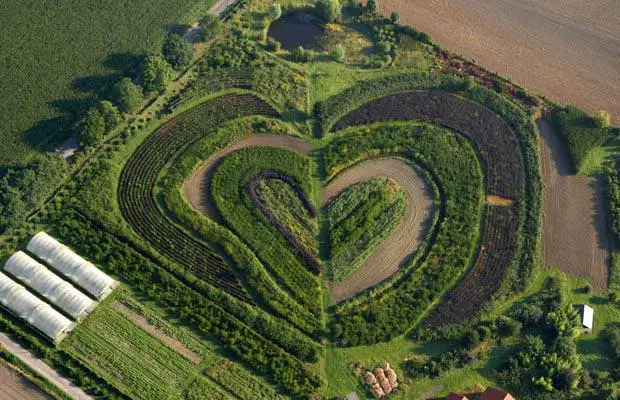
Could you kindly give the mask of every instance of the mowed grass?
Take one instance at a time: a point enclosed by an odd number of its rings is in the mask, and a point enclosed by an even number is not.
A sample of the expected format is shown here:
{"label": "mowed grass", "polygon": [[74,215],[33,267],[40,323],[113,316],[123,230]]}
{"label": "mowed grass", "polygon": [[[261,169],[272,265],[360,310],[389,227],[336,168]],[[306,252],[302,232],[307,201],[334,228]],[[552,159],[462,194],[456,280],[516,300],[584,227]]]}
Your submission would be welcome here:
{"label": "mowed grass", "polygon": [[180,398],[184,387],[199,373],[199,367],[187,360],[110,307],[109,303],[98,307],[93,314],[66,339],[62,345],[68,352],[84,362],[106,380],[135,399],[153,400],[173,398]]}
{"label": "mowed grass", "polygon": [[182,23],[187,23],[206,11],[215,0],[138,0],[120,3],[113,0],[69,0],[60,2],[48,0],[31,1],[15,0],[3,0],[0,15],[0,68],[2,75],[0,83],[0,165],[27,162],[34,147],[43,148],[61,140],[70,134],[69,127],[76,116],[95,101],[94,92],[102,93],[116,81],[122,72],[137,67],[138,54],[158,50],[167,31]]}

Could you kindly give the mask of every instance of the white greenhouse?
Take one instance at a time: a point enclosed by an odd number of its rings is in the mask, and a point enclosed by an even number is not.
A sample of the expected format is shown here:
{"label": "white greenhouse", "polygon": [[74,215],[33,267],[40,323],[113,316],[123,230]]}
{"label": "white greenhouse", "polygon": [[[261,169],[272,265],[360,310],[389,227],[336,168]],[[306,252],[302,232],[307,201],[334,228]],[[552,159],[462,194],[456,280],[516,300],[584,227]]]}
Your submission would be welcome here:
{"label": "white greenhouse", "polygon": [[75,327],[74,323],[60,313],[31,293],[24,287],[14,281],[4,274],[0,272],[0,304],[13,314],[22,319],[52,340],[56,344],[62,341],[71,330]]}
{"label": "white greenhouse", "polygon": [[69,315],[75,320],[80,321],[84,318],[96,307],[97,303],[44,266],[22,251],[19,251],[9,258],[5,264],[4,269],[25,285],[48,300],[49,302]]}
{"label": "white greenhouse", "polygon": [[100,270],[91,263],[85,260],[66,246],[60,243],[52,237],[44,232],[38,232],[29,242],[26,249],[48,264],[57,271],[96,298],[96,299],[101,300],[111,293],[118,283]]}

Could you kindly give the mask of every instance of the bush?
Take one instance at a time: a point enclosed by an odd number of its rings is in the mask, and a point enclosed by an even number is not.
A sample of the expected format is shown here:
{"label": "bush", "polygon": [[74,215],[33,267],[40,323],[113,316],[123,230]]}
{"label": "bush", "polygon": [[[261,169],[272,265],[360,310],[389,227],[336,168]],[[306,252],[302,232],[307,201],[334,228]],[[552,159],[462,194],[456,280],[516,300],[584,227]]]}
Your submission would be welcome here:
{"label": "bush", "polygon": [[378,1],[376,0],[368,0],[366,6],[366,11],[369,13],[376,13],[378,10]]}
{"label": "bush", "polygon": [[392,12],[390,16],[390,19],[393,24],[396,24],[400,18],[400,14],[397,12]]}
{"label": "bush", "polygon": [[599,110],[597,114],[595,119],[597,127],[604,129],[606,129],[610,127],[611,123],[611,118],[608,112],[604,110]]}
{"label": "bush", "polygon": [[294,61],[304,63],[309,61],[310,57],[310,51],[305,49],[301,46],[300,46],[295,49],[294,50],[292,56]]}
{"label": "bush", "polygon": [[169,64],[160,56],[151,55],[146,57],[142,63],[140,77],[142,85],[147,92],[153,92],[160,93],[164,91],[172,77],[172,70]]}
{"label": "bush", "polygon": [[200,25],[202,29],[201,34],[201,41],[206,42],[212,39],[219,34],[222,30],[222,24],[219,18],[210,14],[206,14],[200,21]]}
{"label": "bush", "polygon": [[282,8],[280,4],[279,3],[275,3],[270,6],[269,11],[269,16],[271,20],[275,20],[279,19],[282,15]]}
{"label": "bush", "polygon": [[324,20],[328,23],[333,23],[341,21],[342,17],[341,6],[339,0],[319,0],[316,6],[316,11],[320,18]]}
{"label": "bush", "polygon": [[270,37],[267,38],[266,46],[266,50],[272,52],[276,52],[280,51],[281,47],[281,43],[274,39]]}
{"label": "bush", "polygon": [[143,93],[141,88],[133,83],[130,78],[124,78],[116,84],[112,89],[109,97],[112,102],[117,105],[120,111],[127,113],[132,113],[136,112],[141,108],[143,101]]}
{"label": "bush", "polygon": [[190,64],[193,58],[194,52],[193,46],[184,39],[180,34],[172,33],[167,36],[162,47],[162,53],[165,60],[176,70],[182,70]]}
{"label": "bush", "polygon": [[106,130],[105,120],[103,114],[96,108],[90,108],[87,112],[85,116],[78,122],[76,127],[80,135],[81,141],[88,145],[94,145],[99,143],[103,140]]}
{"label": "bush", "polygon": [[118,126],[118,125],[122,119],[122,116],[118,108],[109,101],[104,100],[99,103],[98,108],[104,119],[105,123],[105,131],[109,132]]}
{"label": "bush", "polygon": [[332,57],[335,61],[340,62],[342,62],[344,60],[345,56],[345,51],[342,45],[338,44],[335,48],[332,53]]}
{"label": "bush", "polygon": [[468,349],[472,349],[476,347],[480,344],[481,340],[480,333],[476,330],[469,330],[465,335],[462,342],[464,346]]}

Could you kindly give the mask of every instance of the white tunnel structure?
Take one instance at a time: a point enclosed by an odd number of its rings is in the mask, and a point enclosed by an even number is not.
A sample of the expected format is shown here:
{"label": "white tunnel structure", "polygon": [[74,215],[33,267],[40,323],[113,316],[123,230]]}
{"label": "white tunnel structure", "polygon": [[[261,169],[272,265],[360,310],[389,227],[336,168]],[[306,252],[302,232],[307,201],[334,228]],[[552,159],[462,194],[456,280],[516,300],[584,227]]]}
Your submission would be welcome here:
{"label": "white tunnel structure", "polygon": [[5,308],[18,317],[22,319],[53,341],[54,343],[58,343],[63,340],[70,331],[76,327],[74,323],[30,292],[24,287],[11,279],[6,275],[0,272],[0,302]]}
{"label": "white tunnel structure", "polygon": [[27,246],[27,250],[42,260],[54,269],[98,300],[102,300],[114,290],[118,283],[95,266],[78,255],[66,246],[62,244],[49,235],[44,232],[38,232],[29,242]]}
{"label": "white tunnel structure", "polygon": [[96,307],[97,303],[44,266],[22,251],[18,251],[9,258],[5,264],[4,269],[22,283],[46,299],[53,305],[67,314],[77,321],[81,321]]}

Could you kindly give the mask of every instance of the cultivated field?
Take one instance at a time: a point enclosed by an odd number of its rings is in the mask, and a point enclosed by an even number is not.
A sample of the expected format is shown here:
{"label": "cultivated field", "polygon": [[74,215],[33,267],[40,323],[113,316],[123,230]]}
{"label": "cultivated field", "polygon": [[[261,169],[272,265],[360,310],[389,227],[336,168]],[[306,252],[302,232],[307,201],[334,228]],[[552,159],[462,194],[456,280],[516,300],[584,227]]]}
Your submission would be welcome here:
{"label": "cultivated field", "polygon": [[7,366],[0,363],[0,400],[49,400],[51,398],[45,394],[39,389],[25,378],[15,371]]}
{"label": "cultivated field", "polygon": [[392,232],[357,269],[341,282],[330,282],[329,286],[332,302],[337,303],[381,282],[395,273],[401,265],[416,249],[430,226],[433,209],[433,195],[432,190],[418,172],[408,164],[396,159],[379,159],[361,163],[342,172],[325,187],[321,194],[321,206],[325,206],[346,188],[360,182],[383,176],[395,180],[404,190],[406,201],[406,207],[405,216],[401,222]]}
{"label": "cultivated field", "polygon": [[510,78],[534,92],[541,93],[554,100],[579,106],[591,112],[602,108],[607,109],[616,121],[620,119],[620,3],[616,0],[583,1],[579,0],[508,0],[502,1],[466,0],[384,0],[379,2],[382,10],[388,13],[395,10],[399,12],[404,22],[431,34],[432,38],[444,48],[455,51],[475,60],[488,69]]}
{"label": "cultivated field", "polygon": [[572,175],[572,168],[566,146],[559,135],[547,120],[541,119],[539,123],[541,138],[541,156],[544,187],[544,259],[545,265],[557,266],[573,276],[590,279],[594,287],[604,290],[608,285],[609,262],[611,243],[608,227],[602,183],[600,179],[583,176]]}

